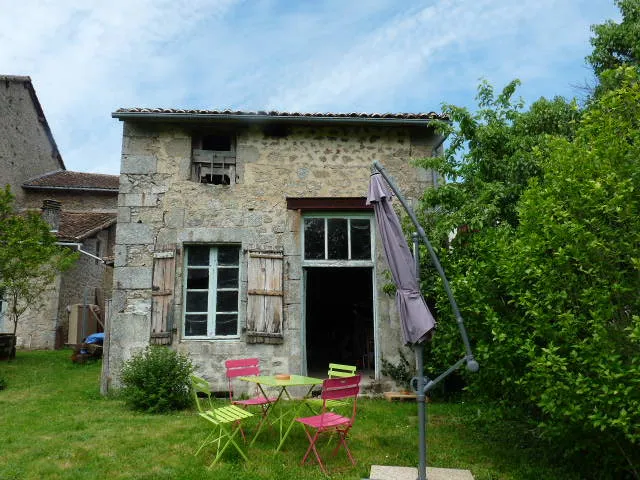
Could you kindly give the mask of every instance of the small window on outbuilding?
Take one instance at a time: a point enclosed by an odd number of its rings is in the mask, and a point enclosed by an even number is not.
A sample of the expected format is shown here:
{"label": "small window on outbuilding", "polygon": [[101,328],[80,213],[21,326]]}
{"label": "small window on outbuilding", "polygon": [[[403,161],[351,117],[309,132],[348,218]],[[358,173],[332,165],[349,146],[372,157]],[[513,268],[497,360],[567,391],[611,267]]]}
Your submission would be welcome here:
{"label": "small window on outbuilding", "polygon": [[193,137],[192,160],[192,172],[191,176],[192,180],[197,182],[218,185],[231,185],[236,183],[236,158],[235,139],[233,135],[229,134],[205,134]]}

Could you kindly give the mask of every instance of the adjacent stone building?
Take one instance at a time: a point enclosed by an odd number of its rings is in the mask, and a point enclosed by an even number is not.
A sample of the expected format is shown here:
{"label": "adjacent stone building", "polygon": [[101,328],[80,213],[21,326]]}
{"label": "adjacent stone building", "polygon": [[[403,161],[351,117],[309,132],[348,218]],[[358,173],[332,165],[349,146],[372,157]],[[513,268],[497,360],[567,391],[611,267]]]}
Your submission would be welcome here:
{"label": "adjacent stone building", "polygon": [[442,143],[432,124],[439,114],[316,114],[155,109],[132,108],[115,111],[113,117],[123,121],[123,142],[114,271],[114,310],[109,331],[108,364],[103,382],[118,386],[121,364],[149,344],[164,344],[190,354],[199,371],[217,390],[225,389],[224,359],[258,356],[265,373],[326,374],[328,362],[355,364],[373,380],[381,380],[381,358],[397,361],[402,340],[394,299],[382,290],[390,281],[371,209],[364,204],[373,160],[381,162],[409,199],[414,200],[438,182],[436,173],[415,167],[411,159],[439,154]]}
{"label": "adjacent stone building", "polygon": [[[15,203],[18,209],[42,211],[60,243],[81,252],[77,264],[58,278],[43,295],[43,305],[27,311],[19,323],[17,334],[18,348],[56,348],[66,343],[71,306],[85,302],[99,305],[98,315],[104,316],[104,306],[111,293],[118,187],[118,176],[67,171],[29,76],[0,75],[0,186],[9,185],[16,198]],[[12,332],[12,325],[2,317],[7,305],[0,293],[0,332]]]}

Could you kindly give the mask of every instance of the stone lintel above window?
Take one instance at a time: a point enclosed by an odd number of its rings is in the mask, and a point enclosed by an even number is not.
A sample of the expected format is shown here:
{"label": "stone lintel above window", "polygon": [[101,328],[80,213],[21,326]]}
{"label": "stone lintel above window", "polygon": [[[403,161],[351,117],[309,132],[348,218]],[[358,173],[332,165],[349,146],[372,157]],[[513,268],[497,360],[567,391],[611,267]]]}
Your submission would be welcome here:
{"label": "stone lintel above window", "polygon": [[339,210],[344,211],[373,211],[372,206],[366,205],[366,197],[287,197],[287,209],[294,210],[317,211]]}

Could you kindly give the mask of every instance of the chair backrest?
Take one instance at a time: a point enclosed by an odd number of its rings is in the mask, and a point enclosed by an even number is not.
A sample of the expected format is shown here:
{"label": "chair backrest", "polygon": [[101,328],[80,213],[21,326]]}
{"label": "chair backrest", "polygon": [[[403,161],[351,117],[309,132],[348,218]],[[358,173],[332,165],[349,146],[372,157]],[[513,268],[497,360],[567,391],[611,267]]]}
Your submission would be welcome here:
{"label": "chair backrest", "polygon": [[259,358],[248,358],[244,359],[230,360],[225,361],[226,375],[229,379],[241,376],[255,376],[260,374],[259,362]]}
{"label": "chair backrest", "polygon": [[324,380],[322,388],[321,397],[323,400],[322,413],[328,412],[327,401],[330,400],[338,400],[351,399],[352,408],[351,417],[351,424],[355,420],[357,405],[357,399],[359,391],[359,386],[361,379],[361,375],[357,373],[357,375],[349,377],[329,379]]}
{"label": "chair backrest", "polygon": [[355,376],[356,372],[356,366],[346,365],[334,363],[329,363],[328,378],[342,378]]}
{"label": "chair backrest", "polygon": [[[191,375],[191,379],[192,391],[194,396],[195,402],[199,412],[204,412],[212,408],[211,399],[211,394],[210,387],[208,382],[202,378],[195,375]],[[205,395],[203,399],[199,394]],[[207,402],[205,403],[205,397]]]}
{"label": "chair backrest", "polygon": [[243,376],[255,376],[260,375],[259,360],[258,358],[247,358],[245,359],[225,360],[226,374],[229,386],[228,390],[229,392],[229,398],[233,403],[233,388],[232,379]]}

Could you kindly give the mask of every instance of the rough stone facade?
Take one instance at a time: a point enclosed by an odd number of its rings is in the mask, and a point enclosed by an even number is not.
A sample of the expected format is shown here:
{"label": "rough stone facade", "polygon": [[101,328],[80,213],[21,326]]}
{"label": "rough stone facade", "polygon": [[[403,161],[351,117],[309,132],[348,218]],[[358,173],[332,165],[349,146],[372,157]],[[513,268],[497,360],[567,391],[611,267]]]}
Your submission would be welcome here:
{"label": "rough stone facade", "polygon": [[[149,121],[125,121],[120,182],[114,277],[114,314],[111,320],[108,383],[117,387],[122,363],[150,343],[154,253],[164,245],[177,245],[173,347],[191,356],[199,372],[219,391],[226,388],[223,365],[228,358],[259,357],[264,373],[304,373],[304,308],[303,263],[301,252],[301,211],[287,209],[287,198],[323,198],[366,197],[373,159],[380,161],[409,199],[417,199],[425,189],[433,187],[434,175],[412,165],[411,159],[434,155],[442,140],[425,121],[419,128],[410,129],[403,126],[377,126],[364,120],[359,124],[292,125],[284,136],[268,136],[259,123],[235,128],[236,182],[230,185],[203,184],[191,180],[192,138],[197,129],[216,132],[216,125]],[[284,328],[282,342],[249,343],[244,331],[236,338],[225,340],[193,340],[184,338],[183,326],[184,246],[191,244],[224,244],[229,242],[241,245],[243,253],[253,248],[280,250],[284,252]],[[380,379],[381,358],[397,361],[401,340],[400,328],[393,298],[383,293],[382,288],[389,280],[382,273],[387,268],[379,238],[373,261],[376,336],[375,379]],[[245,326],[247,305],[247,259],[244,253],[241,257],[239,322]]]}
{"label": "rough stone facade", "polygon": [[[57,147],[30,78],[26,76],[0,75],[0,188],[9,185],[16,198],[15,203],[18,210],[30,209],[39,211],[45,200],[55,200],[61,203],[64,210],[111,212],[112,224],[117,205],[117,188],[109,188],[109,178],[114,181],[114,176],[103,175],[81,174],[67,171]],[[63,273],[42,296],[42,305],[28,309],[20,319],[16,333],[18,348],[40,349],[53,348],[65,342],[68,319],[67,305],[82,302],[85,285],[91,289],[90,303],[95,303],[95,289],[101,288],[106,299],[110,294],[112,282],[111,268],[82,254],[77,265],[70,271]],[[115,227],[111,225],[100,231],[93,229],[91,225],[83,230],[81,225],[76,225],[73,238],[63,238],[58,234],[58,239],[94,253],[96,245],[101,245],[101,256],[112,257],[115,238]],[[55,172],[77,177],[94,184],[82,185],[82,189],[70,187],[69,183],[60,184],[53,181],[46,183],[46,188],[29,188],[29,181]],[[0,332],[13,332],[13,326],[0,312]],[[8,308],[6,302],[1,302],[2,309]]]}
{"label": "rough stone facade", "polygon": [[16,196],[16,205],[23,205],[25,194],[21,188],[22,183],[31,177],[48,172],[65,168],[37,98],[29,77],[10,76],[0,75],[0,167],[0,184],[3,188],[7,184],[11,186],[12,193]]}

